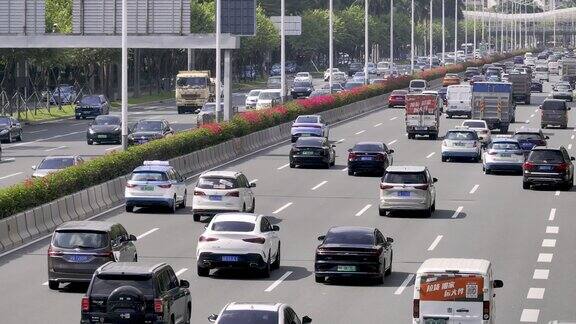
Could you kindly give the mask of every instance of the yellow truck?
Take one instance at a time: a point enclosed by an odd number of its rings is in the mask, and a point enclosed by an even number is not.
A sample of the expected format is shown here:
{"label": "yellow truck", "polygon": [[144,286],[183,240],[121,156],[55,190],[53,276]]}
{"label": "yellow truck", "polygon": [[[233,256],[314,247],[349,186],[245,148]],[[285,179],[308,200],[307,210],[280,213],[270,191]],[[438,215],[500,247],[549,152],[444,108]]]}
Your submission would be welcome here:
{"label": "yellow truck", "polygon": [[176,103],[178,114],[189,113],[194,113],[199,109],[207,102],[213,102],[215,99],[215,80],[210,75],[210,71],[180,71],[176,78],[176,86],[175,91]]}

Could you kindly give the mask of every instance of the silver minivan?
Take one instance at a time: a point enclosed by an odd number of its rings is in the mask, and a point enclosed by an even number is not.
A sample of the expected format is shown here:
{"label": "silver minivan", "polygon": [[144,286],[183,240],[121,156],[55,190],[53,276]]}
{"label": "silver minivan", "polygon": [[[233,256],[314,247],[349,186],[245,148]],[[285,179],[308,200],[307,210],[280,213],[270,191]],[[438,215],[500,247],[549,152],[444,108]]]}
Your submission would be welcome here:
{"label": "silver minivan", "polygon": [[435,183],[437,182],[437,178],[432,178],[427,167],[421,166],[388,166],[380,184],[380,191],[379,214],[384,217],[387,212],[402,211],[423,211],[427,217],[431,216],[436,207],[435,203],[436,193]]}
{"label": "silver minivan", "polygon": [[571,108],[567,104],[565,100],[557,99],[546,99],[539,108],[541,111],[541,128],[545,128],[548,126],[558,126],[561,128],[567,128],[568,120],[568,112]]}

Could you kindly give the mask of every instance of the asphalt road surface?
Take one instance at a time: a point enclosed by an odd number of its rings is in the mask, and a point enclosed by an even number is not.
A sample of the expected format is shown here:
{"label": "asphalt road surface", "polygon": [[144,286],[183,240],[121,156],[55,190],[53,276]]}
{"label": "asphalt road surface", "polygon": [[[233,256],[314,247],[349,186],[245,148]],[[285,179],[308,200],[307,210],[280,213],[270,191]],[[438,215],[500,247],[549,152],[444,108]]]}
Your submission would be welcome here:
{"label": "asphalt road surface", "polygon": [[[573,216],[576,205],[576,188],[569,192],[549,190],[523,190],[519,175],[484,175],[480,163],[442,163],[440,159],[441,142],[425,139],[407,140],[402,109],[383,109],[331,127],[331,135],[338,148],[336,166],[330,169],[292,169],[288,167],[289,143],[278,145],[236,162],[223,165],[219,169],[240,170],[257,183],[256,213],[271,215],[274,224],[279,225],[282,242],[282,266],[268,279],[253,278],[249,273],[232,273],[220,271],[208,278],[201,278],[196,275],[195,249],[205,224],[193,222],[190,207],[172,214],[156,209],[140,209],[129,215],[119,208],[99,218],[120,222],[132,233],[140,237],[137,244],[140,263],[168,262],[179,273],[179,277],[190,281],[192,297],[192,323],[207,323],[206,317],[232,301],[284,302],[293,305],[300,315],[308,315],[317,323],[409,323],[412,311],[413,275],[424,260],[433,257],[455,257],[486,258],[493,262],[495,278],[504,280],[504,287],[496,292],[496,322],[505,324],[525,322],[544,323],[554,320],[575,321],[576,315],[572,306],[576,293],[573,271],[575,267],[576,220]],[[60,291],[50,291],[47,286],[46,252],[48,240],[46,239],[0,258],[0,286],[4,292],[0,312],[4,323],[79,323],[80,301],[87,286],[69,284]],[[394,150],[394,165],[426,165],[437,179],[437,210],[431,218],[378,216],[379,177],[351,177],[345,172],[347,151],[356,141],[383,140]],[[386,235],[394,238],[394,273],[381,285],[351,283],[319,284],[314,282],[313,265],[316,237],[335,225],[360,225],[377,227]],[[516,122],[510,131],[523,127],[539,127],[540,115],[536,108],[547,94],[533,94],[532,105],[518,105]],[[49,147],[82,142],[82,133],[59,139],[41,141],[14,151],[20,159]],[[551,146],[564,145],[573,153],[575,111],[571,110],[569,129],[545,129]],[[444,118],[441,122],[441,133],[459,124],[461,120]],[[85,130],[73,121],[67,121],[62,133]],[[145,112],[152,115],[166,111],[158,107]],[[102,153],[108,147],[96,148],[95,154]]]}

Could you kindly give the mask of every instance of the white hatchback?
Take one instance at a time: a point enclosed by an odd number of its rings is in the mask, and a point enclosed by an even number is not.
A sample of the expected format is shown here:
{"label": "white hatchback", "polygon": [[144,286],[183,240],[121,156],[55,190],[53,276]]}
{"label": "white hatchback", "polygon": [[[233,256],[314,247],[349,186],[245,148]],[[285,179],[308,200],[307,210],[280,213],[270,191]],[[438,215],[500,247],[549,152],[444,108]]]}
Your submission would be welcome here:
{"label": "white hatchback", "polygon": [[196,254],[198,275],[202,277],[209,276],[210,270],[222,268],[229,269],[251,269],[260,272],[261,276],[268,278],[272,269],[278,269],[280,265],[281,254],[280,250],[281,244],[278,234],[279,229],[278,225],[272,225],[267,217],[260,215],[245,213],[223,213],[215,216],[207,226],[203,234],[199,237]]}
{"label": "white hatchback", "polygon": [[194,189],[192,212],[194,221],[200,221],[200,216],[211,216],[221,212],[246,211],[254,212],[255,206],[255,197],[252,188],[256,187],[256,183],[250,183],[243,173],[235,171],[209,171],[201,174]]}

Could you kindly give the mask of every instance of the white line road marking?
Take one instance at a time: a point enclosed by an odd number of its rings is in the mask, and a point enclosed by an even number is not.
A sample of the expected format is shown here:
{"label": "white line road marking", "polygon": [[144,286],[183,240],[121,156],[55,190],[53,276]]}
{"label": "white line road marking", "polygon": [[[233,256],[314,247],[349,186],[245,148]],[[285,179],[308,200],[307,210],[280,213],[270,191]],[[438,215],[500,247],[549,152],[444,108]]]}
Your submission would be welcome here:
{"label": "white line road marking", "polygon": [[538,321],[539,314],[540,310],[538,309],[523,309],[521,316],[520,322],[537,323]]}
{"label": "white line road marking", "polygon": [[57,150],[67,148],[67,146],[61,146],[57,147],[44,150],[46,151],[44,152],[48,152]]}
{"label": "white line road marking", "polygon": [[533,112],[537,113],[538,111],[538,109],[537,109]]}
{"label": "white line road marking", "polygon": [[34,134],[49,131],[46,129],[43,129],[39,130],[26,132],[29,134]]}
{"label": "white line road marking", "polygon": [[576,135],[572,135],[571,138],[571,140],[574,140],[575,136]]}
{"label": "white line road marking", "polygon": [[549,234],[558,234],[559,230],[559,227],[557,226],[547,226],[546,229],[546,233]]}
{"label": "white line road marking", "polygon": [[47,286],[48,285],[48,281],[47,281],[43,283],[42,282],[42,286]]}
{"label": "white line road marking", "polygon": [[370,204],[368,204],[365,206],[359,211],[354,215],[356,216],[360,216],[365,212],[373,205]]}
{"label": "white line road marking", "polygon": [[531,113],[530,118],[532,118],[536,115],[534,114],[532,114]]}
{"label": "white line road marking", "polygon": [[397,142],[397,140],[394,140],[390,142],[386,145],[390,146]]}
{"label": "white line road marking", "polygon": [[365,132],[365,130],[363,130],[356,132],[355,135],[359,135]]}
{"label": "white line road marking", "polygon": [[414,277],[414,274],[408,274],[404,281],[403,282],[400,287],[398,287],[394,293],[396,295],[401,295],[405,289],[410,283]]}
{"label": "white line road marking", "polygon": [[474,185],[474,187],[470,190],[469,194],[474,194],[477,190],[479,187],[479,185],[478,184]]}
{"label": "white line road marking", "polygon": [[528,293],[527,295],[527,299],[543,299],[543,297],[545,292],[545,288],[530,288]]}
{"label": "white line road marking", "polygon": [[253,180],[249,182],[251,183],[256,183],[260,180],[258,179],[253,179]]}
{"label": "white line road marking", "polygon": [[273,214],[277,214],[279,213],[293,204],[293,202],[290,202],[286,204],[274,211]]}
{"label": "white line road marking", "polygon": [[177,277],[181,275],[189,269],[187,268],[183,268],[179,270],[175,273]]}
{"label": "white line road marking", "polygon": [[0,162],[10,162],[15,161],[15,158],[8,158],[0,160]]}
{"label": "white line road marking", "polygon": [[428,158],[429,158],[433,156],[434,154],[435,156],[435,152],[433,152],[429,154],[425,157]]}
{"label": "white line road marking", "polygon": [[72,126],[84,125],[86,123],[83,122],[79,122],[81,123],[74,123],[70,125]]}
{"label": "white line road marking", "polygon": [[443,235],[438,235],[434,241],[431,244],[428,248],[428,251],[433,251],[439,243],[443,237]]}
{"label": "white line road marking", "polygon": [[463,210],[463,206],[459,206],[452,216],[451,218],[455,219],[456,218],[457,218],[462,211]]}
{"label": "white line road marking", "polygon": [[291,271],[288,271],[266,289],[265,292],[270,292],[274,289],[279,285],[294,272]]}
{"label": "white line road marking", "polygon": [[378,123],[373,126],[374,127],[378,127],[382,125],[382,123]]}
{"label": "white line road marking", "polygon": [[537,261],[538,262],[545,263],[549,263],[552,261],[553,257],[553,253],[539,253],[539,255]]}
{"label": "white line road marking", "polygon": [[138,241],[139,240],[149,235],[150,234],[151,234],[158,230],[160,228],[154,228],[150,230],[137,236]]}
{"label": "white line road marking", "polygon": [[547,280],[549,276],[549,270],[547,269],[536,269],[534,270],[533,279],[542,280]]}
{"label": "white line road marking", "polygon": [[569,150],[573,149],[572,148],[572,144],[569,144],[567,148]]}
{"label": "white line road marking", "polygon": [[312,188],[311,190],[315,190],[319,188],[325,184],[327,183],[327,181],[323,181],[321,182]]}
{"label": "white line road marking", "polygon": [[8,149],[10,148],[17,147],[27,145],[34,143],[60,138],[77,134],[85,133],[85,131],[77,131],[79,132],[74,132],[58,135],[46,138],[44,138],[28,142],[23,142],[19,143],[9,146],[5,147]]}
{"label": "white line road marking", "polygon": [[560,191],[558,189],[555,193],[555,196],[559,196],[560,195]]}
{"label": "white line road marking", "polygon": [[2,180],[12,177],[22,174],[24,172],[19,172],[17,173],[11,174],[6,176],[0,177],[0,180]]}
{"label": "white line road marking", "polygon": [[390,121],[392,121],[398,118],[399,117],[394,117],[390,118]]}
{"label": "white line road marking", "polygon": [[286,164],[281,166],[277,168],[277,170],[281,170],[289,166],[289,163]]}
{"label": "white line road marking", "polygon": [[115,146],[110,148],[108,148],[104,151],[110,151],[122,148],[122,147],[120,144],[119,146]]}
{"label": "white line road marking", "polygon": [[548,220],[551,221],[553,221],[555,219],[556,209],[554,208],[553,207],[550,211]]}
{"label": "white line road marking", "polygon": [[341,139],[336,142],[337,143],[341,143],[345,141],[345,139]]}
{"label": "white line road marking", "polygon": [[342,168],[342,172],[347,172],[348,171],[348,167],[347,167],[343,169]]}
{"label": "white line road marking", "polygon": [[556,239],[543,239],[541,247],[555,247],[556,245]]}

